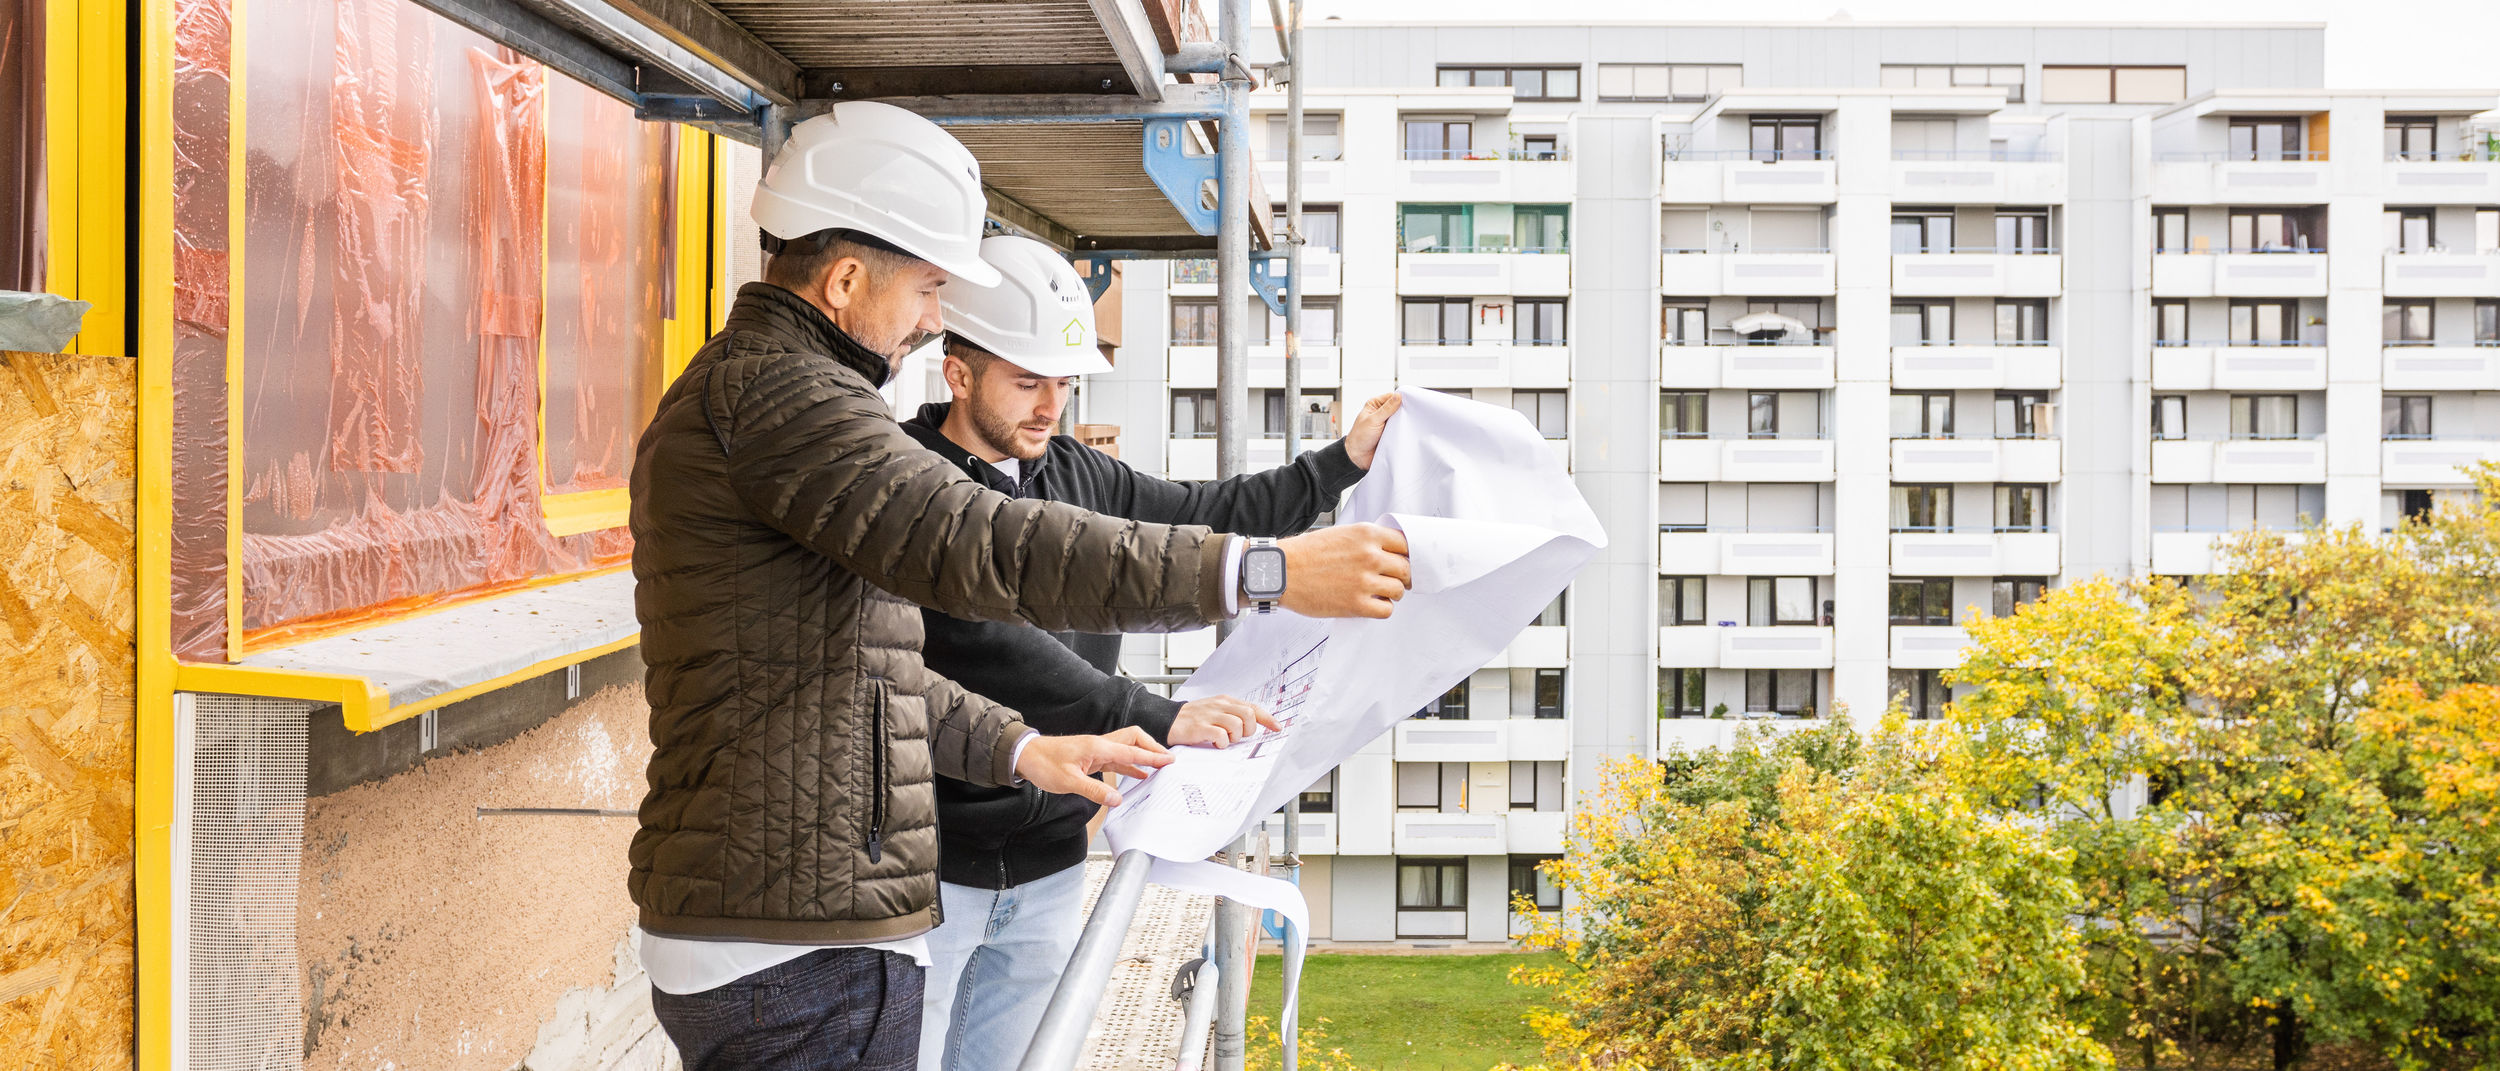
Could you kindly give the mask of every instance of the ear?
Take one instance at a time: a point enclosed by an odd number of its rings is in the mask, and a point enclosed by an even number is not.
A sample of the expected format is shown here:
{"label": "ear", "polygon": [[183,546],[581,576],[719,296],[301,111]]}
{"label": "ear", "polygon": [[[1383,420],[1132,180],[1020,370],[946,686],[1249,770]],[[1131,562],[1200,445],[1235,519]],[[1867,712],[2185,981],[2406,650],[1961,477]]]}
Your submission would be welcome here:
{"label": "ear", "polygon": [[957,399],[969,399],[972,395],[972,374],[968,363],[959,357],[952,354],[948,354],[943,357],[942,368],[943,378],[953,396]]}
{"label": "ear", "polygon": [[867,268],[863,261],[855,257],[838,258],[827,270],[822,283],[821,302],[826,309],[843,309],[861,299],[867,287]]}

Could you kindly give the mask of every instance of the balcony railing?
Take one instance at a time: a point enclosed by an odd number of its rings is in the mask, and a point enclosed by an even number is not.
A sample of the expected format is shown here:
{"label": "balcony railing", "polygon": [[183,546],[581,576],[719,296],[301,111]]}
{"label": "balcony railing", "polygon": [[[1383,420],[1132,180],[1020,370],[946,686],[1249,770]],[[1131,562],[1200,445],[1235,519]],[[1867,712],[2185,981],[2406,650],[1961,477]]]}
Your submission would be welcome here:
{"label": "balcony railing", "polygon": [[[1778,346],[1801,347],[1832,347],[1836,331],[1830,328],[1814,328],[1823,336],[1818,338],[1796,339],[1785,338],[1769,339],[1733,338],[1723,340],[1666,338],[1661,341],[1664,345],[1682,347],[1773,347]],[[1727,331],[1733,330],[1723,326],[1712,330]]]}
{"label": "balcony railing", "polygon": [[1668,431],[1662,428],[1661,439],[1671,441],[1720,441],[1791,442],[1830,441],[1829,431],[1821,431],[1811,434],[1760,433],[1751,431],[1737,432],[1696,432]]}
{"label": "balcony railing", "polygon": [[1564,254],[1569,252],[1568,245],[1531,245],[1485,244],[1454,246],[1434,244],[1418,248],[1406,248],[1401,251],[1407,254]]}
{"label": "balcony railing", "polygon": [[2329,251],[2325,245],[2304,243],[2296,245],[2285,245],[2271,244],[2254,247],[2209,246],[2185,249],[2156,247],[2155,253],[2165,255],[2322,255]]}
{"label": "balcony railing", "polygon": [[2489,162],[2500,161],[2500,152],[2489,148],[2468,148],[2464,149],[2415,150],[2387,152],[2383,158],[2389,162]]}
{"label": "balcony railing", "polygon": [[2045,339],[1983,340],[1937,339],[1897,340],[1890,344],[1895,348],[1970,347],[1976,348],[1991,347],[2048,347],[2057,345],[2057,341]]}
{"label": "balcony railing", "polygon": [[2203,347],[2229,348],[2264,347],[2323,347],[2327,343],[2322,339],[2286,339],[2272,340],[2250,339],[2221,339],[2202,338],[2198,339],[2155,339],[2153,345],[2158,348]]}
{"label": "balcony railing", "polygon": [[2009,150],[1992,148],[1984,150],[1921,150],[1893,149],[1893,159],[1900,161],[2024,162],[2057,162],[2063,159],[2061,154],[2038,150]]}
{"label": "balcony railing", "polygon": [[1694,533],[1717,534],[1831,534],[1833,527],[1827,524],[1805,525],[1736,525],[1705,523],[1699,524],[1683,524],[1661,523],[1658,530],[1663,534],[1687,534]]}
{"label": "balcony railing", "polygon": [[1893,256],[1954,254],[2015,255],[2054,255],[2062,251],[2054,245],[2040,244],[1992,245],[1979,246],[1923,246],[1912,249],[1894,249]]}
{"label": "balcony railing", "polygon": [[1888,437],[1893,441],[1928,441],[1951,440],[1978,441],[2054,441],[2061,437],[2054,433],[2008,433],[1972,430],[1951,432],[1893,433]]}
{"label": "balcony railing", "polygon": [[1428,338],[1417,339],[1401,338],[1399,345],[1403,346],[1434,347],[1508,346],[1517,347],[1561,347],[1570,345],[1568,339],[1450,339]]}
{"label": "balcony railing", "polygon": [[1758,246],[1743,248],[1732,245],[1728,248],[1716,249],[1664,246],[1660,249],[1663,254],[1692,255],[1697,254],[1741,255],[1746,254],[1825,254],[1833,252],[1829,245],[1799,246]]}
{"label": "balcony railing", "polygon": [[1664,149],[1664,159],[1669,162],[1686,161],[1716,161],[1749,160],[1764,162],[1797,161],[1822,161],[1834,159],[1834,153],[1829,150],[1688,149],[1669,146]]}
{"label": "balcony railing", "polygon": [[2269,152],[2260,152],[2237,150],[2217,151],[2167,151],[2153,153],[2155,162],[2322,162],[2328,159],[2327,150],[2280,150]]}

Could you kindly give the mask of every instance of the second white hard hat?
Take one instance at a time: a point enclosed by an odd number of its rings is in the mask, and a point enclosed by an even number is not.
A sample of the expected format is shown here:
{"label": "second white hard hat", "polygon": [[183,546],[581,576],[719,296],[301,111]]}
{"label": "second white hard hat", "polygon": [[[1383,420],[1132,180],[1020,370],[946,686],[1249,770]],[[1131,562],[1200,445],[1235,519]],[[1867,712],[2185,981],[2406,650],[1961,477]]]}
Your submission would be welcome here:
{"label": "second white hard hat", "polygon": [[1019,236],[995,236],[982,241],[979,253],[1000,275],[995,286],[971,286],[959,281],[940,290],[945,329],[980,348],[1034,374],[1047,377],[1092,375],[1113,369],[1098,349],[1093,305],[1088,290],[1067,258],[1043,242]]}
{"label": "second white hard hat", "polygon": [[869,101],[843,101],[826,114],[797,123],[760,182],[753,198],[752,217],[763,231],[788,241],[833,228],[861,231],[943,269],[957,279],[981,285],[995,284],[998,273],[980,258],[979,248],[986,210],[978,162],[960,142],[930,120],[895,106]]}

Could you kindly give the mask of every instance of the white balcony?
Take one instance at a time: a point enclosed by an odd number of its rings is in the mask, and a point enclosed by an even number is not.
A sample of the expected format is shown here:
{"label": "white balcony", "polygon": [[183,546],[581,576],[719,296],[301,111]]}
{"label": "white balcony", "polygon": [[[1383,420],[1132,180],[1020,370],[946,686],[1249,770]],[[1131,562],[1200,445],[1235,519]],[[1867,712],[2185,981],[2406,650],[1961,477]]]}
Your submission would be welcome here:
{"label": "white balcony", "polygon": [[1774,162],[1723,158],[1722,154],[1686,153],[1663,162],[1660,200],[1670,203],[1732,204],[1799,203],[1829,204],[1837,198],[1836,171],[1832,160],[1785,160]]}
{"label": "white balcony", "polygon": [[2500,441],[2469,439],[2388,440],[2382,443],[2380,480],[2387,486],[2411,488],[2472,486],[2469,468],[2485,462],[2500,462]]}
{"label": "white balcony", "polygon": [[2215,542],[2222,537],[2220,533],[2191,531],[2157,531],[2152,533],[2150,543],[2151,571],[2157,575],[2178,576],[2206,575],[2215,572]]}
{"label": "white balcony", "polygon": [[2387,203],[2411,205],[2488,205],[2500,201],[2500,161],[2486,160],[2392,161],[2386,163],[2385,187]]}
{"label": "white balcony", "polygon": [[[1217,352],[1214,346],[1192,346],[1169,347],[1167,362],[1167,385],[1175,389],[1214,389],[1217,385]],[[1302,382],[1306,389],[1337,388],[1341,382],[1341,347],[1305,345],[1302,351]],[[1285,352],[1282,343],[1251,345],[1248,354],[1249,387],[1275,389],[1284,387]]]}
{"label": "white balcony", "polygon": [[1517,854],[1561,854],[1564,850],[1569,824],[1567,811],[1532,811],[1514,810],[1506,814],[1509,852]]}
{"label": "white balcony", "polygon": [[[1342,160],[1305,161],[1302,168],[1303,193],[1306,203],[1328,203],[1341,202],[1347,194],[1346,165]],[[1281,209],[1287,181],[1284,153],[1278,152],[1275,159],[1262,158],[1258,161],[1261,183],[1270,193],[1275,204]]]}
{"label": "white balcony", "polygon": [[1397,351],[1397,374],[1401,385],[1437,388],[1563,388],[1569,386],[1571,353],[1567,345],[1516,345],[1506,342],[1479,342],[1472,345],[1401,345]]}
{"label": "white balcony", "polygon": [[2500,346],[2442,346],[2385,347],[2382,352],[2382,386],[2388,390],[2500,390]]}
{"label": "white balcony", "polygon": [[1833,663],[1833,629],[1806,625],[1761,627],[1701,625],[1661,627],[1659,665],[1688,668],[1830,668]]}
{"label": "white balcony", "polygon": [[2061,538],[2055,532],[1904,532],[1890,535],[1890,562],[1892,574],[1910,576],[1945,576],[2054,575],[2061,571]]}
{"label": "white balcony", "polygon": [[1210,627],[1186,632],[1167,633],[1164,637],[1164,660],[1167,666],[1177,669],[1193,669],[1201,665],[1212,653],[1217,641],[1217,630]]}
{"label": "white balcony", "polygon": [[1945,669],[1957,667],[1962,664],[1969,641],[1966,631],[1960,626],[1901,626],[1890,626],[1890,666],[1900,669]]}
{"label": "white balcony", "polygon": [[1397,281],[1399,293],[1408,296],[1441,296],[1474,297],[1500,295],[1533,296],[1562,296],[1570,293],[1570,256],[1565,253],[1472,252],[1423,252],[1401,253],[1398,258]]}
{"label": "white balcony", "polygon": [[2317,204],[2329,199],[2329,164],[2324,161],[2227,161],[2211,159],[2159,160],[2152,165],[2152,203],[2168,205],[2229,204]]}
{"label": "white balcony", "polygon": [[1529,626],[1513,639],[1507,650],[1506,665],[1512,668],[1562,668],[1568,665],[1569,657],[1568,628],[1563,626]]}
{"label": "white balcony", "polygon": [[1820,718],[1747,717],[1732,710],[1725,718],[1684,717],[1657,719],[1655,754],[1663,754],[1679,748],[1687,753],[1726,749],[1735,743],[1739,734],[1746,732],[1766,732],[1776,734],[1799,731],[1809,731],[1826,725]]}
{"label": "white balcony", "polygon": [[1892,200],[1900,204],[2061,204],[2067,199],[2065,165],[2051,161],[2017,161],[1941,159],[1892,161]]}
{"label": "white balcony", "polygon": [[1393,727],[1395,759],[1402,762],[1504,762],[1510,759],[1508,742],[1510,723],[1507,719],[1453,720],[1410,718]]}
{"label": "white balcony", "polygon": [[1834,478],[1833,444],[1828,440],[1798,439],[1662,439],[1660,449],[1660,479],[1671,482],[1828,482]]}
{"label": "white balcony", "polygon": [[1512,203],[1512,162],[1502,159],[1408,159],[1397,162],[1396,195],[1399,201],[1422,202]]}
{"label": "white balcony", "polygon": [[1834,571],[1834,537],[1826,532],[1766,531],[1759,532],[1737,531],[1661,532],[1658,567],[1661,575],[1832,575]]}
{"label": "white balcony", "polygon": [[2063,386],[2062,348],[2051,346],[2000,346],[1983,344],[1965,345],[1897,346],[1891,350],[1893,386],[1908,389],[2054,389]]}
{"label": "white balcony", "polygon": [[2268,346],[2190,345],[2156,346],[2151,355],[2153,389],[2161,391],[2228,390],[2239,391],[2257,390],[2280,391],[2323,390],[2326,386],[2328,350],[2323,346],[2287,345]]}
{"label": "white balcony", "polygon": [[1892,289],[1895,296],[2054,297],[2063,293],[2062,255],[2051,253],[2035,254],[1965,253],[1896,254],[1892,258]]}
{"label": "white balcony", "polygon": [[1739,389],[1794,390],[1829,389],[1835,385],[1835,347],[1819,345],[1768,345],[1702,346],[1662,343],[1660,350],[1660,386],[1670,389]]}
{"label": "white balcony", "polygon": [[1176,481],[1202,481],[1216,479],[1217,439],[1211,436],[1203,438],[1172,438],[1166,442],[1165,478]]}
{"label": "white balcony", "polygon": [[2323,483],[2326,477],[2326,444],[2319,439],[2212,440],[2157,440],[2151,444],[2151,483],[2233,483],[2300,484]]}
{"label": "white balcony", "polygon": [[[1305,813],[1301,814],[1299,827],[1300,851],[1305,855],[1337,855],[1339,819],[1334,813]],[[1282,854],[1285,834],[1285,820],[1281,813],[1264,818],[1257,828],[1267,833],[1272,851]]]}
{"label": "white balcony", "polygon": [[2384,256],[2382,291],[2389,298],[2488,297],[2500,296],[2500,254],[2439,253],[2391,254]]}
{"label": "white balcony", "polygon": [[1828,296],[1836,294],[1836,256],[1828,252],[1771,252],[1749,253],[1672,252],[1661,255],[1661,294],[1684,297],[1732,295],[1758,297],[1799,296]]}
{"label": "white balcony", "polygon": [[2301,298],[2326,296],[2328,285],[2328,257],[2322,252],[2288,253],[2157,253],[2153,259],[2152,290],[2156,298],[2245,297]]}
{"label": "white balcony", "polygon": [[1968,439],[1896,439],[1891,442],[1891,470],[1894,481],[1929,483],[2055,482],[2062,479],[2061,441],[2054,439]]}
{"label": "white balcony", "polygon": [[1558,761],[1568,759],[1571,743],[1570,722],[1564,719],[1514,719],[1510,721],[1510,745],[1509,760],[1514,761]]}
{"label": "white balcony", "polygon": [[1502,855],[1508,853],[1506,832],[1508,815],[1500,813],[1399,812],[1393,818],[1393,853],[1400,855],[1432,855],[1455,856]]}
{"label": "white balcony", "polygon": [[[1302,265],[1305,282],[1304,293],[1306,297],[1334,295],[1342,292],[1342,255],[1336,251],[1306,247],[1302,255]],[[1280,203],[1278,211],[1283,211]]]}

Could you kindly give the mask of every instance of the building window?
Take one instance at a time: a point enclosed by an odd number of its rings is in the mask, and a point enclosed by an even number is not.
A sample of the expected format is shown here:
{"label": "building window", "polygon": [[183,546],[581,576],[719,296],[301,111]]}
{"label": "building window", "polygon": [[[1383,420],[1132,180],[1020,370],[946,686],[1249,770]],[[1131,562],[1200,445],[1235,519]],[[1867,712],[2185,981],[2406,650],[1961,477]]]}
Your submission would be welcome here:
{"label": "building window", "polygon": [[1338,772],[1333,768],[1300,794],[1300,810],[1306,814],[1324,814],[1333,813],[1333,801]]}
{"label": "building window", "polygon": [[1559,856],[1513,856],[1509,858],[1509,890],[1513,907],[1524,900],[1540,912],[1559,912],[1562,907],[1562,890],[1545,868],[1545,864],[1560,862]]}
{"label": "building window", "polygon": [[[1305,442],[1324,441],[1337,437],[1334,415],[1337,399],[1336,388],[1304,389],[1300,399],[1299,411],[1300,423],[1295,429],[1297,438]],[[1262,388],[1251,391],[1252,403],[1262,414],[1261,438],[1281,439],[1285,431],[1290,407],[1287,393],[1281,389]]]}
{"label": "building window", "polygon": [[1824,155],[1820,147],[1821,118],[1809,117],[1755,117],[1750,120],[1750,159],[1760,162],[1821,159]]}
{"label": "building window", "polygon": [[2048,495],[2045,484],[1997,484],[1994,493],[1994,530],[1999,533],[2028,532],[2045,532],[2049,530],[2046,507]]}
{"label": "building window", "polygon": [[2479,255],[2487,255],[2500,252],[2500,208],[2477,208],[2474,214],[2474,243],[2473,252]]}
{"label": "building window", "polygon": [[1731,65],[1600,64],[1597,75],[1597,97],[1602,100],[1702,101],[1741,86],[1742,66]]}
{"label": "building window", "polygon": [[1560,254],[1568,251],[1567,228],[1569,209],[1567,205],[1518,205],[1513,208],[1514,241],[1517,251],[1525,253]]}
{"label": "building window", "polygon": [[2299,233],[2296,219],[2292,214],[2279,210],[2248,209],[2231,211],[2228,216],[2229,253],[2279,253],[2304,248],[2304,235]]}
{"label": "building window", "polygon": [[1398,907],[1402,910],[1463,910],[1467,905],[1467,869],[1465,859],[1402,859],[1398,860]]}
{"label": "building window", "polygon": [[1995,213],[1996,252],[2008,254],[2047,254],[2055,251],[2049,228],[2050,217],[2046,209],[2000,209]]}
{"label": "building window", "polygon": [[1564,298],[1545,299],[1517,299],[1514,309],[1514,343],[1519,345],[1556,346],[1567,344]]}
{"label": "building window", "polygon": [[1705,608],[1705,589],[1704,578],[1699,576],[1670,576],[1659,579],[1659,613],[1661,626],[1695,626],[1708,624]]}
{"label": "building window", "polygon": [[2052,431],[2048,395],[2044,392],[1998,392],[1994,399],[1995,437],[2002,439],[2028,439],[2052,437]]}
{"label": "building window", "polygon": [[2053,104],[2155,104],[2180,102],[2186,98],[2185,70],[2177,66],[2044,66],[2042,101]]}
{"label": "building window", "polygon": [[1546,67],[1441,67],[1438,72],[1438,85],[1443,88],[1480,88],[1508,86],[1514,90],[1513,99],[1520,101],[1571,101],[1580,99],[1578,66],[1550,66]]}
{"label": "building window", "polygon": [[[1303,216],[1303,234],[1306,251],[1340,252],[1341,209],[1334,205],[1317,206],[1305,205]],[[1279,205],[1272,218],[1272,234],[1281,235],[1287,232],[1287,212]]]}
{"label": "building window", "polygon": [[2235,117],[2229,123],[2229,159],[2248,161],[2296,161],[2308,158],[2301,148],[2301,120],[2297,118],[2257,118]]}
{"label": "building window", "polygon": [[2020,65],[1882,65],[1879,74],[1879,86],[1888,89],[1924,89],[1980,86],[2004,88],[2009,104],[2024,101],[2024,68]]}
{"label": "building window", "polygon": [[2241,440],[2269,440],[2290,439],[2298,437],[2296,396],[2288,394],[2266,394],[2262,395],[2234,395],[2230,397],[2230,438]]}
{"label": "building window", "polygon": [[1948,301],[1918,303],[1896,302],[1891,306],[1892,346],[1908,346],[1950,345],[1953,340],[1953,304]]}
{"label": "building window", "polygon": [[1662,303],[1661,320],[1662,337],[1669,345],[1702,345],[1707,344],[1706,305],[1667,301]]}
{"label": "building window", "polygon": [[1511,407],[1529,419],[1543,438],[1550,440],[1567,439],[1567,392],[1562,390],[1514,390],[1511,395]]}
{"label": "building window", "polygon": [[2154,342],[2156,346],[2172,346],[2185,345],[2189,340],[2189,307],[2187,302],[2182,300],[2161,300],[2154,303],[2153,312]]}
{"label": "building window", "polygon": [[1910,718],[1925,720],[1940,717],[1948,693],[1941,679],[1941,671],[1934,669],[1892,669],[1887,676],[1892,701],[1900,706]]}
{"label": "building window", "polygon": [[1895,532],[1942,532],[1951,530],[1953,487],[1948,484],[1893,484],[1891,491],[1891,530]]}
{"label": "building window", "polygon": [[1466,799],[1468,763],[1395,762],[1396,806],[1398,810],[1460,813],[1466,811]]}
{"label": "building window", "polygon": [[1530,627],[1559,627],[1567,624],[1567,610],[1566,606],[1568,594],[1567,590],[1557,593],[1553,600],[1548,603],[1530,623]]}
{"label": "building window", "polygon": [[1434,299],[1407,298],[1402,301],[1403,324],[1402,343],[1406,345],[1470,345],[1470,301],[1464,298]]}
{"label": "building window", "polygon": [[2189,213],[2183,208],[2164,208],[2155,211],[2155,253],[2190,253]]}
{"label": "building window", "polygon": [[1174,390],[1172,394],[1172,437],[1179,439],[1215,438],[1218,434],[1218,422],[1216,392],[1211,390]]}
{"label": "building window", "polygon": [[2431,344],[2433,340],[2433,305],[2426,301],[2388,302],[2383,304],[2382,332],[2384,344],[2394,346]]}
{"label": "building window", "polygon": [[1538,719],[1559,719],[1564,717],[1565,685],[1565,670],[1558,668],[1541,668],[1534,671],[1533,680],[1533,716]]}
{"label": "building window", "polygon": [[2500,300],[2483,299],[2477,301],[2474,311],[2474,343],[2479,346],[2489,346],[2500,345]]}
{"label": "building window", "polygon": [[2182,440],[2186,438],[2185,403],[2186,399],[2183,394],[2155,395],[2152,399],[2152,415],[2151,420],[2152,438],[2159,440]]}
{"label": "building window", "polygon": [[1889,587],[1889,624],[1903,626],[1948,626],[1953,624],[1953,580],[1949,578],[1893,578]]}
{"label": "building window", "polygon": [[1181,346],[1217,344],[1219,315],[1216,300],[1211,298],[1174,298],[1171,302],[1172,326],[1171,345]]}
{"label": "building window", "polygon": [[1897,209],[1891,216],[1892,252],[1897,255],[1948,253],[1952,251],[1954,238],[1953,213],[1946,209]]}
{"label": "building window", "polygon": [[1704,670],[1689,668],[1663,668],[1658,671],[1658,714],[1660,718],[1701,716],[1704,712]]}
{"label": "building window", "polygon": [[1991,582],[1991,614],[1998,617],[2012,616],[2022,607],[2038,600],[2048,587],[2045,578],[2027,577],[1997,577]]}
{"label": "building window", "polygon": [[1404,138],[1404,158],[1408,160],[1447,160],[1468,158],[1472,153],[1472,120],[1408,119],[1403,122]]}
{"label": "building window", "polygon": [[1473,250],[1472,205],[1401,205],[1400,226],[1401,248],[1407,252],[1464,252]]}
{"label": "building window", "polygon": [[1748,625],[1754,627],[1809,626],[1817,624],[1815,597],[1816,584],[1814,577],[1749,577],[1747,581]]}
{"label": "building window", "polygon": [[[1306,114],[1303,118],[1302,148],[1305,161],[1333,161],[1341,158],[1340,116]],[[1287,117],[1283,115],[1270,115],[1265,118],[1266,148],[1262,156],[1266,159],[1284,159],[1287,154]]]}
{"label": "building window", "polygon": [[1754,669],[1746,671],[1746,711],[1753,714],[1810,717],[1816,713],[1817,686],[1816,671],[1807,669]]}
{"label": "building window", "polygon": [[2433,398],[2429,395],[2405,395],[2387,394],[2382,396],[2383,439],[2392,440],[2412,440],[2433,438],[2432,412]]}
{"label": "building window", "polygon": [[1510,763],[1509,805],[1511,810],[1527,810],[1551,812],[1564,810],[1563,772],[1564,762],[1556,760],[1542,761],[1515,761]]}
{"label": "building window", "polygon": [[2386,158],[2390,160],[2413,160],[2424,161],[2437,159],[2435,142],[2436,120],[2431,117],[2410,117],[2388,116],[2385,121],[2384,135]]}
{"label": "building window", "polygon": [[1528,134],[1521,137],[1520,159],[1532,161],[1551,161],[1563,159],[1559,146],[1559,136],[1552,134]]}
{"label": "building window", "polygon": [[1954,395],[1950,392],[1894,392],[1891,396],[1890,413],[1891,439],[1906,439],[1951,438],[1954,434]]}
{"label": "building window", "polygon": [[2230,342],[2234,345],[2283,345],[2299,343],[2298,306],[2295,302],[2275,301],[2235,301],[2229,305],[2230,323]]}
{"label": "building window", "polygon": [[1996,323],[1996,340],[1999,344],[2022,345],[2044,345],[2048,343],[2048,304],[2046,299],[2024,299],[2020,300],[2000,300],[1995,303]]}
{"label": "building window", "polygon": [[1698,532],[1707,530],[1707,485],[1700,483],[1661,483],[1659,487],[1658,510],[1661,532]]}
{"label": "building window", "polygon": [[2431,208],[2388,208],[2382,214],[2387,252],[2405,254],[2421,254],[2437,251],[2434,212]]}
{"label": "building window", "polygon": [[1447,691],[1426,704],[1415,716],[1419,718],[1446,720],[1467,720],[1469,712],[1470,681],[1463,679]]}
{"label": "building window", "polygon": [[1663,391],[1660,400],[1660,415],[1661,437],[1668,439],[1699,439],[1708,437],[1708,394],[1704,391]]}

